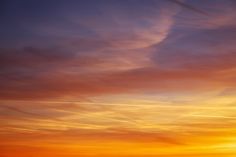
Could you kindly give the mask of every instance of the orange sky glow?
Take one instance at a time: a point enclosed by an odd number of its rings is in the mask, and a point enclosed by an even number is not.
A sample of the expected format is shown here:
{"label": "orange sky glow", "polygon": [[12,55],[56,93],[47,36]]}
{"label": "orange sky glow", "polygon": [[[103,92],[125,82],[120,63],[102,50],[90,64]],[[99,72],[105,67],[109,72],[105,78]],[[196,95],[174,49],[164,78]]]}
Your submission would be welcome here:
{"label": "orange sky glow", "polygon": [[1,16],[3,24],[1,28],[0,49],[0,157],[236,157],[236,21],[236,1],[228,0],[223,1],[217,0],[129,0],[125,1],[105,0],[98,1],[92,0],[70,0],[30,1],[4,0],[0,2],[2,12]]}

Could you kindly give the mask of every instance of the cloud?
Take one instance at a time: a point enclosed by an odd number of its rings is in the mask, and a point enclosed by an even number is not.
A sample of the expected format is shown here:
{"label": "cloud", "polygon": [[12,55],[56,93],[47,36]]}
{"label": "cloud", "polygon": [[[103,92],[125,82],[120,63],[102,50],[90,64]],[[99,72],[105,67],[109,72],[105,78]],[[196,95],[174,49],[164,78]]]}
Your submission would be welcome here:
{"label": "cloud", "polygon": [[[233,85],[233,81],[234,75],[233,70],[235,66],[234,55],[235,48],[234,45],[234,34],[232,32],[233,28],[223,28],[215,30],[207,30],[184,34],[182,38],[171,38],[176,35],[174,31],[161,44],[147,48],[132,50],[118,50],[114,47],[106,47],[103,42],[91,50],[89,48],[89,44],[84,44],[84,48],[75,51],[76,48],[67,49],[68,42],[63,49],[57,48],[42,48],[26,47],[22,49],[2,49],[1,54],[1,66],[2,70],[1,83],[1,99],[50,99],[66,97],[82,98],[92,96],[117,94],[149,91],[166,92],[180,92],[189,90],[193,91],[198,90],[212,90],[218,88],[227,88]],[[219,73],[224,73],[224,77],[217,77]],[[68,43],[76,42],[72,40]],[[225,45],[223,41],[228,41]],[[84,54],[82,50],[87,51]]]}
{"label": "cloud", "polygon": [[188,4],[178,0],[169,0],[169,1],[177,4],[184,8],[188,9],[194,12],[204,15],[208,15],[208,13],[191,5]]}
{"label": "cloud", "polygon": [[[176,3],[181,3],[180,5],[184,5],[182,4],[186,5],[186,3],[190,5],[190,7],[195,7],[192,9],[185,6],[184,6],[184,7],[189,9],[184,9],[178,14],[177,18],[176,23],[175,22],[177,28],[185,28],[185,30],[194,28],[195,29],[206,29],[210,30],[215,29],[227,27],[235,27],[235,19],[236,17],[234,11],[235,13],[235,3],[232,1],[225,1],[227,2],[220,1],[216,0],[218,1],[202,1],[202,3],[193,2],[192,4],[187,2],[175,2]],[[191,9],[192,13],[189,11],[187,11]],[[200,7],[202,9],[198,10]],[[197,14],[192,14],[194,13],[199,13]],[[196,11],[193,10],[198,9]],[[206,15],[207,13],[207,16],[203,16]]]}
{"label": "cloud", "polygon": [[235,68],[235,56],[236,48],[234,44],[235,40],[234,41],[235,34],[231,31],[236,28],[222,28],[211,30],[199,30],[193,33],[189,33],[181,37],[176,40],[170,37],[175,36],[174,32],[171,36],[170,34],[169,40],[158,47],[154,57],[154,59],[158,65],[163,68],[184,69],[191,69],[192,71],[200,69],[203,71],[206,70],[211,70],[218,71]]}
{"label": "cloud", "polygon": [[[112,157],[125,156],[211,156],[233,156],[235,151],[235,101],[234,92],[236,73],[235,50],[235,6],[233,2],[191,1],[186,2],[178,1],[171,3],[163,1],[128,0],[130,1],[88,1],[26,2],[6,2],[3,10],[0,42],[0,117],[1,121],[0,138],[4,142],[0,145],[2,154],[6,156],[53,156],[64,157],[83,156],[87,157],[106,156]],[[202,10],[206,10],[208,16],[204,16]]]}
{"label": "cloud", "polygon": [[[124,80],[119,80],[121,87],[117,87],[115,81],[114,75],[122,75],[126,71],[145,68],[152,65],[151,56],[151,46],[159,44],[165,40],[169,33],[174,21],[173,17],[178,12],[178,8],[174,7],[170,10],[162,9],[157,4],[153,4],[160,9],[148,5],[149,12],[138,12],[132,13],[128,8],[121,12],[119,7],[113,10],[108,6],[101,9],[102,14],[99,20],[89,17],[80,21],[72,15],[61,28],[58,22],[53,20],[41,25],[34,25],[42,20],[32,22],[30,16],[28,23],[23,24],[26,30],[30,26],[30,30],[36,32],[42,36],[39,37],[34,34],[29,34],[30,41],[23,39],[12,47],[7,44],[0,49],[0,65],[2,73],[0,80],[2,99],[11,99],[54,98],[69,95],[77,97],[82,97],[92,94],[118,93],[126,90],[121,83]],[[58,31],[56,34],[50,34],[51,26],[57,30],[65,30],[71,25],[79,35],[77,36]],[[81,30],[87,31],[90,30],[90,33],[81,34]],[[64,14],[65,20],[69,14]],[[17,41],[12,39],[12,44]],[[110,83],[104,83],[108,80]],[[76,26],[79,26],[77,31]],[[126,12],[131,14],[124,14]]]}

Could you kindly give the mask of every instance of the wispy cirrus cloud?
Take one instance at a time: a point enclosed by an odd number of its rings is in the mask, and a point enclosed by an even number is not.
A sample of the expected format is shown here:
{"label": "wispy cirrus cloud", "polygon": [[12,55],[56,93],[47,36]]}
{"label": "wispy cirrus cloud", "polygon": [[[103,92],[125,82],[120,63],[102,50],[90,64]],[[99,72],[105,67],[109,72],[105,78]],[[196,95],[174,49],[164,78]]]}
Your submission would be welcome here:
{"label": "wispy cirrus cloud", "polygon": [[10,156],[50,156],[66,157],[81,156],[88,157],[107,156],[112,157],[129,156],[164,156],[168,157],[179,156],[214,156],[218,155],[232,157],[235,153],[235,93],[235,72],[236,68],[235,59],[235,3],[230,1],[171,1],[147,1],[139,0],[117,1],[71,1],[66,2],[62,1],[32,2],[27,1],[17,2],[13,1],[5,2],[2,17],[0,44],[0,116],[1,121],[0,138],[1,155]]}

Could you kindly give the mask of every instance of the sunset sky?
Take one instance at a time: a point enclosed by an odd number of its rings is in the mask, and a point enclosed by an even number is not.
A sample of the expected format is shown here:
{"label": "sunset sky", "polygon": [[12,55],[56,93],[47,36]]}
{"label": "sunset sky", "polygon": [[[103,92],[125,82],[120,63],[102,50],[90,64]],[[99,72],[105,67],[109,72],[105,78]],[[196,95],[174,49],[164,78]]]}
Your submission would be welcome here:
{"label": "sunset sky", "polygon": [[0,157],[236,157],[236,0],[230,0],[0,0],[0,7]]}

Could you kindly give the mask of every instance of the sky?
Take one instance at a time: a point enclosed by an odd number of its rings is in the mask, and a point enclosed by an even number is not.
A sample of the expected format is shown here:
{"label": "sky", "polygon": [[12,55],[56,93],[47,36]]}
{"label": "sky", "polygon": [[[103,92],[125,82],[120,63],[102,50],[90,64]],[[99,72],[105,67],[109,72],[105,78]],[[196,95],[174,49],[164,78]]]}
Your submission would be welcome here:
{"label": "sky", "polygon": [[0,7],[0,153],[0,157],[153,157],[235,157],[236,151],[236,1],[232,0],[63,0],[0,0]]}

